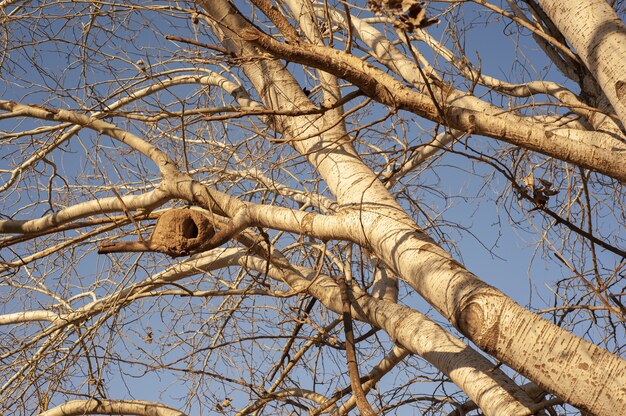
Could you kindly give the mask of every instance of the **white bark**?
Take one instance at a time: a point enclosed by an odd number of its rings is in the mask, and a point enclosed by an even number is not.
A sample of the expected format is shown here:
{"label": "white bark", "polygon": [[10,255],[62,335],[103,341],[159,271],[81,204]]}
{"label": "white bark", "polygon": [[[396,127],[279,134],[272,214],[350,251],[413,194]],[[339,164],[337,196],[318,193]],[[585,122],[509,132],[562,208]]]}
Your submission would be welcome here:
{"label": "white bark", "polygon": [[148,416],[186,416],[185,413],[159,403],[136,400],[88,399],[90,400],[76,400],[68,402],[40,413],[40,416],[69,416],[92,415],[125,415]]}
{"label": "white bark", "polygon": [[[443,118],[430,97],[409,89],[400,83],[396,79],[353,56],[334,49],[312,45],[305,46],[283,44],[255,30],[242,31],[246,39],[258,44],[263,48],[288,60],[316,67],[341,76],[360,88],[365,94],[381,103],[389,106],[406,110],[435,121],[442,122],[451,128],[483,135],[497,139],[608,175],[622,182],[626,182],[626,170],[621,162],[622,155],[606,147],[599,148],[585,136],[580,136],[576,142],[567,139],[561,132],[531,123],[511,120],[456,105],[454,101],[448,106],[444,107]],[[600,132],[590,133],[599,143],[614,140]],[[578,134],[579,130],[571,130],[567,131],[570,136]],[[473,102],[478,101],[470,97]]]}
{"label": "white bark", "polygon": [[177,173],[174,162],[160,150],[151,144],[131,133],[123,130],[112,124],[98,119],[94,117],[89,117],[75,112],[59,109],[51,109],[38,106],[25,105],[11,101],[0,100],[0,109],[7,112],[3,117],[22,117],[26,116],[39,119],[63,122],[68,122],[80,126],[92,129],[100,133],[115,139],[125,144],[144,155],[153,161],[162,174]]}
{"label": "white bark", "polygon": [[[615,402],[626,406],[626,395],[621,394],[620,387],[626,383],[626,363],[617,357],[555,326],[521,307],[497,290],[483,283],[433,243],[405,213],[367,166],[360,161],[348,144],[337,143],[334,147],[320,145],[324,142],[323,135],[315,140],[315,131],[324,132],[323,121],[303,118],[282,120],[283,134],[308,138],[294,142],[294,147],[308,158],[325,180],[341,206],[357,208],[360,221],[352,231],[354,236],[364,233],[364,243],[369,244],[374,252],[477,345],[564,399],[598,414],[611,414]],[[387,104],[399,106],[422,115],[438,116],[430,99],[408,90],[392,78],[354,58],[338,51],[312,45],[302,47],[286,45],[264,38],[261,44],[290,59],[338,74],[356,84],[369,95]],[[598,153],[615,167],[612,174],[626,181],[626,171],[610,151],[584,148],[534,126],[518,123],[514,124],[480,113],[447,108],[447,114],[452,126],[501,138],[534,150],[546,151],[551,145],[555,156],[587,163],[592,159],[595,168],[599,163]],[[264,77],[260,77],[261,70],[251,65],[245,68],[247,75],[268,106],[273,106],[279,93],[287,95],[278,108],[310,105],[293,79],[278,65],[272,64],[277,84],[281,85],[280,92]],[[259,40],[256,35],[248,36],[245,31],[249,25],[229,10],[230,5],[220,2],[201,2],[206,10],[231,31],[223,33],[224,45],[239,53],[251,53],[250,47],[237,35],[243,32],[247,40]],[[379,307],[372,315],[394,322],[398,317]],[[392,331],[391,336],[405,346],[419,341],[412,336],[401,340]],[[459,386],[471,396],[480,393],[460,380]],[[404,318],[402,328],[418,324]],[[562,365],[563,358],[581,365]],[[592,365],[594,360],[602,360],[602,367]],[[576,380],[576,383],[561,383],[562,379]]]}
{"label": "white bark", "polygon": [[[467,67],[463,60],[454,56],[451,51],[442,46],[425,32],[421,31],[417,34],[438,54],[460,67],[468,80],[476,80],[483,85],[504,93],[520,97],[541,94],[553,96],[566,105],[571,106],[572,112],[583,116],[600,131],[611,130],[614,135],[626,138],[601,111],[588,107],[566,88],[553,82],[535,81],[520,85],[508,83],[483,74],[479,74]],[[360,19],[351,17],[355,35],[368,46],[377,60],[403,79],[425,93],[424,81],[414,61],[401,52],[377,29]],[[488,114],[494,119],[507,123],[529,123],[530,119],[507,112],[468,93],[441,82],[431,82],[431,87],[442,107],[453,106],[476,112]],[[571,138],[582,145],[626,152],[626,141],[617,140],[611,134],[586,133],[577,131],[577,129],[549,127],[551,131],[560,135]],[[344,14],[333,9],[332,15],[334,20],[346,25]],[[325,9],[319,5],[317,9],[319,14],[323,15]],[[459,136],[462,132],[452,130],[452,134]],[[414,53],[420,58],[420,53],[414,47]]]}
{"label": "white bark", "polygon": [[5,233],[21,233],[25,234],[38,232],[48,230],[54,227],[73,221],[95,215],[116,212],[120,212],[126,210],[133,211],[139,209],[143,209],[152,210],[162,205],[172,197],[158,188],[145,194],[137,195],[128,195],[121,197],[110,197],[98,199],[77,204],[54,213],[37,219],[27,220],[0,220],[0,232]]}
{"label": "white bark", "polygon": [[[424,38],[460,70],[463,75],[497,91],[514,96],[549,94],[584,118],[578,123],[549,124],[550,116],[527,117],[511,114],[450,85],[415,51],[432,80],[435,100],[429,93],[415,63],[364,20],[352,19],[351,31],[390,72],[384,72],[356,56],[326,47],[311,2],[285,0],[304,36],[299,42],[290,36],[287,44],[251,31],[251,23],[234,11],[235,3],[227,0],[198,1],[212,17],[215,33],[236,56],[226,57],[240,65],[263,104],[254,102],[241,86],[217,74],[176,76],[120,98],[109,111],[166,88],[189,83],[221,86],[246,111],[250,110],[310,162],[337,201],[275,182],[271,176],[247,167],[220,173],[253,180],[278,194],[332,213],[325,215],[271,205],[251,203],[195,181],[190,174],[181,173],[171,157],[147,140],[101,120],[105,113],[93,113],[90,117],[70,111],[0,101],[1,118],[34,118],[56,122],[56,126],[7,134],[13,138],[70,127],[65,133],[16,167],[0,192],[12,186],[21,174],[83,127],[108,135],[153,161],[162,174],[152,192],[95,199],[73,205],[37,219],[0,221],[0,233],[36,234],[61,230],[63,225],[90,216],[125,211],[150,210],[176,198],[206,209],[218,228],[220,238],[208,250],[236,237],[246,248],[217,248],[192,257],[139,283],[118,287],[74,310],[76,295],[62,302],[52,290],[45,293],[60,302],[52,308],[0,315],[0,325],[15,325],[28,330],[38,321],[47,326],[24,335],[25,343],[2,353],[0,359],[12,358],[16,371],[6,378],[0,392],[10,396],[48,358],[59,352],[58,362],[72,357],[58,346],[69,340],[72,350],[86,338],[80,334],[74,343],[67,335],[87,324],[94,334],[111,313],[138,300],[161,295],[213,296],[271,293],[235,285],[227,291],[159,290],[195,274],[229,268],[265,273],[290,292],[271,292],[282,297],[306,292],[332,311],[343,311],[336,280],[316,269],[296,265],[264,240],[243,229],[255,226],[326,241],[346,240],[357,244],[376,261],[369,294],[355,283],[352,289],[352,317],[385,331],[398,346],[370,372],[376,379],[412,352],[421,356],[453,381],[488,415],[529,413],[536,407],[529,395],[476,350],[417,311],[398,303],[398,282],[407,283],[481,349],[564,400],[597,415],[613,415],[616,408],[626,408],[626,363],[612,354],[561,329],[525,309],[494,288],[481,281],[425,234],[389,191],[396,181],[449,143],[466,134],[481,134],[583,166],[626,182],[623,158],[626,147],[609,111],[603,114],[557,84],[541,81],[513,85],[478,73],[432,39]],[[450,128],[414,154],[385,184],[360,157],[345,129],[343,107],[317,108],[303,91],[294,76],[280,63],[282,58],[316,69],[326,106],[342,103],[338,79],[346,80],[374,99],[394,109],[403,109],[446,125]],[[580,16],[583,6],[540,0],[575,46],[588,52],[580,55],[597,78],[623,122],[625,113],[620,108],[626,94],[622,57],[626,55],[623,24],[614,21],[599,0],[586,2],[595,17],[584,23]],[[46,411],[44,415],[108,413],[169,416],[183,413],[154,402],[102,400],[76,400]],[[17,268],[116,226],[110,224],[31,254],[2,264],[0,271]],[[282,379],[277,381],[256,403],[291,395],[328,403],[323,395],[299,388],[278,391]],[[162,107],[155,116],[137,116],[133,119],[153,124],[166,117],[214,114],[226,106],[169,113]],[[324,13],[347,27],[349,19],[325,5]],[[324,253],[349,274],[352,264],[330,254]],[[330,410],[340,414],[351,409],[354,399]],[[319,244],[294,243],[302,251],[320,249]],[[168,131],[166,136],[188,144],[186,139]],[[546,41],[556,41],[549,35],[534,30]],[[560,51],[574,59],[563,43]],[[529,28],[530,20],[514,19]],[[374,380],[363,385],[366,391],[374,386]]]}
{"label": "white bark", "polygon": [[626,127],[626,59],[626,28],[622,21],[608,3],[603,0],[589,0],[577,2],[573,1],[539,0],[541,6],[574,48],[587,67],[594,76],[620,118],[622,125]]}
{"label": "white bark", "polygon": [[25,311],[12,313],[8,314],[0,315],[0,325],[8,325],[22,323],[26,322],[43,321],[53,321],[59,317],[59,315],[53,311],[41,310],[36,311]]}
{"label": "white bark", "polygon": [[[342,206],[357,208],[364,202],[372,201],[388,219],[401,218],[406,221],[407,217],[399,207],[394,199],[361,161],[349,145],[335,139],[326,143],[325,138],[334,136],[322,119],[303,116],[283,119],[279,121],[283,134],[299,138],[292,143],[301,153],[306,155],[324,178]],[[503,393],[508,389],[517,390],[513,385],[499,381],[481,377],[479,373],[466,373],[467,368],[460,362],[473,362],[474,358],[464,355],[470,351],[462,347],[431,354],[427,352],[436,346],[431,343],[436,330],[423,322],[423,316],[414,311],[401,309],[398,305],[386,303],[375,307],[367,306],[368,320],[376,320],[376,325],[386,327],[393,339],[413,351],[425,357],[452,378],[471,397],[477,399],[488,414],[498,414],[506,408],[512,409],[519,405],[509,393]],[[248,77],[262,95],[262,99],[268,107],[278,104],[279,109],[305,108],[311,105],[297,83],[283,67],[274,62],[249,63],[245,68]],[[250,53],[255,53],[246,43],[239,40],[235,33],[247,28],[248,24],[232,11],[230,4],[221,1],[201,2],[206,11],[218,21],[222,32],[226,26],[230,30],[222,34],[224,45],[239,53],[246,50]],[[358,219],[346,224],[348,233],[355,241],[369,226],[363,223],[358,210],[350,209],[351,217]],[[329,291],[313,294],[320,300],[327,298]],[[275,76],[270,82],[267,76],[268,72]],[[424,334],[429,334],[427,344],[424,344]],[[381,225],[382,217],[377,217],[375,222]],[[473,368],[484,368],[480,365],[471,364]],[[416,336],[416,327],[423,336]],[[340,308],[330,308],[340,313]],[[367,242],[357,241],[362,244]]]}
{"label": "white bark", "polygon": [[[466,391],[469,396],[489,414],[514,414],[528,409],[533,403],[508,377],[491,363],[464,343],[445,331],[424,315],[407,307],[376,299],[356,289],[354,295],[356,303],[352,314],[355,318],[382,328],[395,340],[410,351],[424,357]],[[326,307],[339,313],[342,310],[339,289],[333,279],[306,268],[293,268],[286,264],[273,265],[268,269],[264,258],[252,255],[245,249],[218,249],[194,257],[163,272],[111,295],[88,304],[72,312],[58,315],[48,328],[40,334],[38,338],[53,333],[77,322],[82,322],[106,311],[114,305],[118,308],[122,308],[147,293],[167,284],[201,272],[207,272],[238,264],[261,272],[268,270],[270,276],[280,281],[286,281],[295,291],[306,291],[320,300]],[[10,316],[5,319],[46,319],[50,317],[34,311],[19,317]]]}

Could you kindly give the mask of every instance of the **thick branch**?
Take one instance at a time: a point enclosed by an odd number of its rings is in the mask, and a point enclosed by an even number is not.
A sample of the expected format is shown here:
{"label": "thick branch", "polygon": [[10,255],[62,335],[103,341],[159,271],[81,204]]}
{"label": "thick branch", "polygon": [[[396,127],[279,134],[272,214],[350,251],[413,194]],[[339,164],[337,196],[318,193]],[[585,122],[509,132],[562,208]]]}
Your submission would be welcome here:
{"label": "thick branch", "polygon": [[626,54],[626,28],[624,23],[607,2],[603,0],[587,0],[583,2],[572,2],[549,0],[539,0],[538,2],[578,54],[589,70],[594,76],[601,88],[620,118],[622,125],[626,127],[626,77],[624,73],[624,58]]}
{"label": "thick branch", "polygon": [[18,233],[23,234],[34,233],[38,233],[76,220],[94,215],[125,211],[126,210],[130,211],[142,209],[150,211],[162,205],[171,199],[170,195],[159,188],[147,193],[138,195],[126,195],[122,197],[111,197],[98,199],[77,204],[61,210],[55,213],[40,218],[29,220],[6,220],[0,221],[0,233]]}
{"label": "thick branch", "polygon": [[287,60],[316,67],[324,70],[351,82],[362,90],[364,94],[381,103],[396,108],[403,109],[458,130],[494,138],[605,174],[626,183],[626,170],[621,157],[608,149],[599,148],[579,142],[574,142],[560,133],[550,131],[540,126],[521,122],[513,122],[479,112],[450,105],[444,107],[444,120],[440,117],[436,107],[429,97],[407,88],[394,78],[356,57],[335,49],[313,45],[283,44],[256,30],[249,29],[242,32],[243,37],[275,55]]}
{"label": "thick branch", "polygon": [[88,400],[76,400],[65,403],[41,413],[40,416],[75,416],[100,414],[107,415],[125,415],[148,416],[187,416],[182,412],[160,403],[135,400],[90,399]]}
{"label": "thick branch", "polygon": [[[480,402],[483,410],[488,414],[520,413],[526,411],[533,402],[518,389],[514,382],[499,370],[495,369],[491,363],[471,348],[437,325],[424,315],[412,309],[387,301],[376,299],[355,287],[352,314],[354,318],[384,329],[396,343],[403,345],[406,349],[423,357],[449,377],[471,397]],[[330,276],[321,275],[315,270],[290,265],[278,251],[273,250],[274,259],[269,270],[269,275],[287,283],[292,289],[305,291],[315,297],[327,307],[338,313],[342,313],[343,309],[338,285]],[[244,232],[238,238],[256,252],[261,257],[251,256],[246,259],[250,267],[260,271],[265,270],[267,254],[260,248],[262,243]]]}
{"label": "thick branch", "polygon": [[267,0],[251,0],[252,3],[260,9],[274,24],[287,39],[292,40],[296,40],[299,36],[296,30],[289,22],[286,18],[283,13]]}

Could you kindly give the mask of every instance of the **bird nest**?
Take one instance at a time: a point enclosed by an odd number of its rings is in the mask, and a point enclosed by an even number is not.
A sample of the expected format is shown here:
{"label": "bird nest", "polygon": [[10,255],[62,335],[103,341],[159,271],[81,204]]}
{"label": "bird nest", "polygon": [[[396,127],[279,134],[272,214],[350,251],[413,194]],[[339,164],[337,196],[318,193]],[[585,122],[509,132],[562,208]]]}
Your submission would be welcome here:
{"label": "bird nest", "polygon": [[155,228],[150,238],[150,246],[153,250],[165,253],[174,256],[181,256],[190,254],[198,250],[204,242],[208,241],[215,233],[215,229],[210,221],[206,216],[199,212],[194,210],[182,208],[183,209],[172,209],[163,213],[159,218]]}

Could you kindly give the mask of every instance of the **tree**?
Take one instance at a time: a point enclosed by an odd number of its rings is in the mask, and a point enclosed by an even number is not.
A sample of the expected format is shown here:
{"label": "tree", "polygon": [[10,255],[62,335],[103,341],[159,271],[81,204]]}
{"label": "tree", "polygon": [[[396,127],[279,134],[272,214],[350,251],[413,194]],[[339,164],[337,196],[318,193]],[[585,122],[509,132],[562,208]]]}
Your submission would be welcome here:
{"label": "tree", "polygon": [[[625,307],[624,195],[626,140],[626,32],[622,2],[526,0],[497,5],[480,0],[428,2],[373,0],[368,2],[242,1],[215,0],[191,2],[1,2],[3,51],[1,57],[2,231],[1,400],[3,413],[18,414],[346,414],[358,407],[360,414],[447,414],[528,415],[560,412],[611,415],[626,405],[626,364],[623,359]],[[462,265],[461,236],[485,240],[484,262],[498,254],[498,241],[489,243],[484,230],[453,222],[469,207],[498,206],[501,232],[535,233],[537,254],[563,275],[524,308],[502,290],[484,282]],[[516,40],[496,64],[513,69],[500,80],[493,71],[497,66],[464,46],[476,31]],[[459,192],[465,178],[475,184]]]}

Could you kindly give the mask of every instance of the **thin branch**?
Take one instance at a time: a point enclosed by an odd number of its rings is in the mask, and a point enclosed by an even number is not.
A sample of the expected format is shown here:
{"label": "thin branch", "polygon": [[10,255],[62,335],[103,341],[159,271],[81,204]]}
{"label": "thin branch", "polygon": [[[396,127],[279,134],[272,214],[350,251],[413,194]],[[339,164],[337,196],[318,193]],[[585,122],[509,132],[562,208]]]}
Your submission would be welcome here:
{"label": "thin branch", "polygon": [[[243,38],[258,45],[274,55],[288,60],[322,69],[351,82],[358,87],[369,97],[385,105],[405,110],[439,123],[447,123],[448,127],[471,133],[483,135],[582,166],[614,178],[622,182],[626,182],[626,168],[618,154],[607,149],[595,147],[591,143],[583,142],[572,143],[572,139],[557,131],[550,131],[538,125],[498,118],[486,113],[452,105],[446,105],[443,109],[446,119],[442,119],[437,108],[429,97],[411,89],[400,83],[397,79],[354,56],[332,48],[312,44],[302,45],[284,44],[257,30],[247,29],[240,34]],[[590,132],[591,136],[599,140],[607,136],[602,133]],[[589,154],[594,154],[594,158],[590,159]]]}
{"label": "thin branch", "polygon": [[346,280],[340,275],[336,280],[339,286],[342,303],[346,351],[346,357],[348,368],[350,381],[352,389],[358,408],[362,415],[367,416],[374,416],[377,414],[372,408],[367,399],[360,380],[359,372],[354,342],[354,335],[352,322],[351,305],[349,292]]}
{"label": "thin branch", "polygon": [[287,40],[295,41],[300,37],[297,31],[289,22],[282,12],[267,0],[251,0],[251,2],[261,10],[274,24]]}

